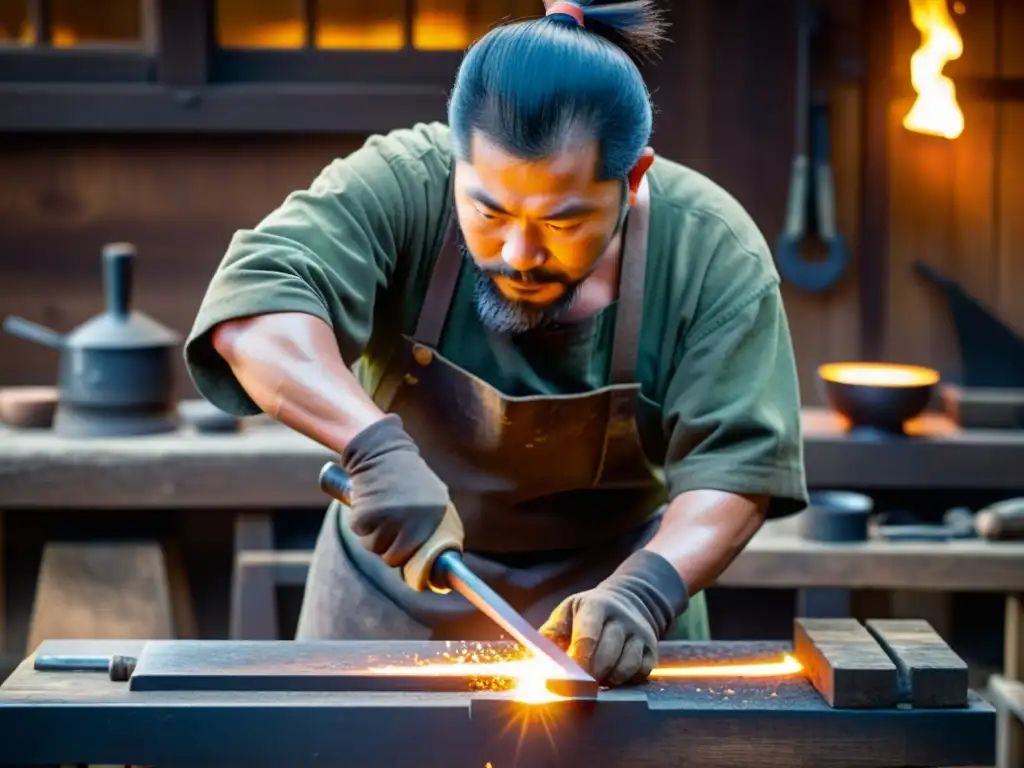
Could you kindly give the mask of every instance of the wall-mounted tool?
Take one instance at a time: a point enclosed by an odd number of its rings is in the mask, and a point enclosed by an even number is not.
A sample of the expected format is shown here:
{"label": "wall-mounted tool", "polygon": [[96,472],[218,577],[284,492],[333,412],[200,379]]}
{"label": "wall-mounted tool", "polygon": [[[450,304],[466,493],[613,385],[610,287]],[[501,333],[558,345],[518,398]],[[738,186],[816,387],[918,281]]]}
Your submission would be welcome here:
{"label": "wall-mounted tool", "polygon": [[960,384],[966,388],[1024,388],[1024,339],[955,281],[922,260],[914,264],[914,271],[945,294],[956,332],[962,362]]}
{"label": "wall-mounted tool", "polygon": [[3,327],[7,333],[60,351],[59,402],[54,419],[54,431],[75,438],[153,434],[177,429],[177,418],[173,396],[173,375],[180,335],[146,315],[131,309],[132,278],[135,249],[130,243],[113,243],[103,248],[103,275],[107,309],[66,335],[17,317],[6,317]]}
{"label": "wall-mounted tool", "polygon": [[[812,44],[820,23],[820,14],[816,0],[799,0],[797,39],[797,65],[795,131],[795,154],[792,165],[785,226],[776,245],[776,262],[783,279],[804,291],[821,292],[834,286],[845,272],[848,261],[847,244],[836,223],[834,180],[830,163],[830,131],[827,99],[822,91],[812,90],[811,73]],[[826,251],[823,259],[808,259],[804,251],[813,234]]]}
{"label": "wall-mounted tool", "polygon": [[[595,699],[599,689],[598,682],[589,675],[560,647],[533,627],[499,595],[465,565],[460,551],[449,544],[452,537],[448,531],[450,527],[462,527],[455,510],[450,507],[438,530],[420,549],[403,569],[403,578],[412,588],[421,590],[431,586],[444,590],[455,590],[536,656],[545,657],[558,666],[563,675],[547,680],[547,688],[556,695],[578,699]],[[320,487],[328,495],[348,506],[351,488],[348,476],[340,466],[329,461],[322,469],[320,475]]]}

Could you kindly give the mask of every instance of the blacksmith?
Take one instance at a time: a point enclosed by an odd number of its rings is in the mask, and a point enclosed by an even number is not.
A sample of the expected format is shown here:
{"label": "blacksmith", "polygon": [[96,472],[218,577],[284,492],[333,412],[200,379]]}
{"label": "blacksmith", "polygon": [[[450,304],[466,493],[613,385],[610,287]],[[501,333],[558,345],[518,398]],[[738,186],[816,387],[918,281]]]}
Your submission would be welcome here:
{"label": "blacksmith", "polygon": [[252,229],[238,230],[209,286],[186,347],[187,364],[198,390],[215,405],[241,416],[264,412],[335,451],[352,482],[352,506],[330,505],[316,547],[298,627],[299,639],[490,639],[497,630],[460,595],[406,587],[398,570],[437,527],[450,501],[461,518],[466,563],[608,686],[641,681],[650,674],[661,638],[709,638],[704,592],[744,547],[766,518],[793,513],[806,504],[794,355],[774,264],[765,240],[741,205],[712,181],[687,167],[654,155],[652,105],[637,63],[661,43],[665,25],[651,1],[549,3],[546,16],[497,26],[467,50],[451,94],[448,124],[420,125],[372,137],[355,153],[330,163],[307,189],[293,193]]}

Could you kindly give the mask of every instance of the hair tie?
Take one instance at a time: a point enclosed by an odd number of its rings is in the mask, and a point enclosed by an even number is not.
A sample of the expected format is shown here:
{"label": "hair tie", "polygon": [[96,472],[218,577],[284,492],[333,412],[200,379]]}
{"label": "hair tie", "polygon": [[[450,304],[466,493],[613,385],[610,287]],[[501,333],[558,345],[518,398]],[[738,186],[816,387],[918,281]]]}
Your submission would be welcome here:
{"label": "hair tie", "polygon": [[581,7],[569,2],[555,2],[546,8],[546,16],[553,17],[564,17],[565,21],[574,23],[580,27],[584,27],[584,13]]}

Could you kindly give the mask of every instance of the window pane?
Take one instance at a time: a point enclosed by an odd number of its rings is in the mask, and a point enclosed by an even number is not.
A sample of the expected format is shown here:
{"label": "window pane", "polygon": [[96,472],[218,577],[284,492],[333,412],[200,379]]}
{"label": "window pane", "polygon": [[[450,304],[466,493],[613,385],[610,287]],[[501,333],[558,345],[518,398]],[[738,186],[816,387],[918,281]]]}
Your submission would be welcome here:
{"label": "window pane", "polygon": [[413,47],[423,50],[456,50],[465,48],[510,14],[511,9],[509,0],[416,0],[413,33]]}
{"label": "window pane", "polygon": [[220,46],[227,48],[302,48],[305,41],[305,28],[302,0],[216,0],[216,21],[217,39]]}
{"label": "window pane", "polygon": [[13,43],[32,44],[34,37],[28,17],[27,0],[0,0],[0,44],[9,44]]}
{"label": "window pane", "polygon": [[398,50],[405,46],[405,0],[318,0],[317,11],[316,43],[319,48],[362,50]]}
{"label": "window pane", "polygon": [[142,39],[142,16],[140,0],[63,0],[52,0],[52,46],[57,47],[71,47],[82,44],[112,44],[139,43]]}

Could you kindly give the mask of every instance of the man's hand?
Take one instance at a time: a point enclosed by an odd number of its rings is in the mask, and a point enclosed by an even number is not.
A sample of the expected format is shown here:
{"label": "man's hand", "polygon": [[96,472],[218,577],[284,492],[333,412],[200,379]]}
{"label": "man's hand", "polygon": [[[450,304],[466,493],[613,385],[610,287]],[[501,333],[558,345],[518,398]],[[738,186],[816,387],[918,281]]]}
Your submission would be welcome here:
{"label": "man's hand", "polygon": [[351,527],[367,549],[380,556],[390,567],[402,567],[438,527],[449,503],[448,490],[420,456],[418,449],[396,415],[389,415],[361,431],[351,440],[342,454],[340,464],[351,480]]}
{"label": "man's hand", "polygon": [[673,566],[661,556],[641,549],[632,555],[610,576],[594,588],[568,597],[555,610],[540,631],[569,652],[578,663],[601,684],[613,686],[642,682],[648,678],[657,661],[659,641],[665,637],[677,616],[684,611],[689,601],[687,588]]}

